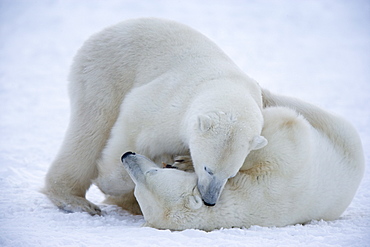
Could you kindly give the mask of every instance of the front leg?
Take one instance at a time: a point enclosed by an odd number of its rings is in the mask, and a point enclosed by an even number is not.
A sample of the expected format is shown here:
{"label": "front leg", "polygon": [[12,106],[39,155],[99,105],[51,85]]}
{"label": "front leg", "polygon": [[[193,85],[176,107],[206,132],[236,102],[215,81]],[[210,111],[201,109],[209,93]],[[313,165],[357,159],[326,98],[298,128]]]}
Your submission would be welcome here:
{"label": "front leg", "polygon": [[130,138],[130,131],[127,127],[128,125],[125,121],[124,114],[121,112],[112,130],[109,138],[99,160],[97,161],[98,175],[94,182],[104,194],[115,196],[120,196],[132,192],[135,186],[133,182],[122,164],[120,159],[123,153],[130,151],[136,152],[134,144],[135,143],[134,139]]}

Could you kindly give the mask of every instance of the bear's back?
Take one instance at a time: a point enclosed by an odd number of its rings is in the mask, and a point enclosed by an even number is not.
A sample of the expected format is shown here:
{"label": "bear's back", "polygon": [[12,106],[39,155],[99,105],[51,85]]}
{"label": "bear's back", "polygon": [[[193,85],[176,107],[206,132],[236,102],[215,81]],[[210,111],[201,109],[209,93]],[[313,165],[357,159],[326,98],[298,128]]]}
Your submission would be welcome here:
{"label": "bear's back", "polygon": [[[197,31],[185,25],[172,21],[153,18],[142,18],[122,22],[107,28],[91,36],[83,45],[76,56],[73,68],[76,72],[72,74],[85,75],[92,73],[91,77],[96,76],[119,82],[125,81],[125,85],[135,86],[139,86],[151,81],[163,74],[172,71],[180,77],[191,77],[186,81],[191,82],[192,74],[200,76],[206,79],[224,74],[236,73],[242,73],[226,54],[215,44],[209,39]],[[108,80],[99,80],[99,83],[104,83]]]}

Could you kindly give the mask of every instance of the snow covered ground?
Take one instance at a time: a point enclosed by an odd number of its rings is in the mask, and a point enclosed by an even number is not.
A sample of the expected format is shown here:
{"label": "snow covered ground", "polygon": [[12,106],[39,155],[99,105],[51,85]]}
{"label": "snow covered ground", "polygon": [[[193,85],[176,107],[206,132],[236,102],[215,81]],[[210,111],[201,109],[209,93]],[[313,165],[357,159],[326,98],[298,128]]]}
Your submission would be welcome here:
{"label": "snow covered ground", "polygon": [[[140,227],[144,221],[141,216],[133,216],[113,206],[102,206],[107,215],[102,217],[79,213],[67,214],[58,210],[38,190],[42,187],[45,174],[61,143],[69,119],[69,104],[66,90],[68,69],[75,52],[89,36],[107,26],[129,18],[149,16],[169,18],[188,24],[207,35],[226,51],[247,74],[259,81],[262,86],[279,93],[298,97],[344,116],[354,124],[361,135],[368,166],[370,159],[370,1],[324,0],[300,1],[296,0],[268,1],[245,1],[189,0],[183,1],[159,0],[109,0],[105,1],[89,0],[32,0],[0,0],[0,235],[0,246],[370,246],[370,172],[368,168],[356,196],[350,206],[339,219],[331,222],[317,221],[304,225],[270,228],[255,226],[248,229],[225,229],[209,232],[194,230],[175,232]],[[88,199],[98,203],[104,198],[95,186],[88,193]]]}

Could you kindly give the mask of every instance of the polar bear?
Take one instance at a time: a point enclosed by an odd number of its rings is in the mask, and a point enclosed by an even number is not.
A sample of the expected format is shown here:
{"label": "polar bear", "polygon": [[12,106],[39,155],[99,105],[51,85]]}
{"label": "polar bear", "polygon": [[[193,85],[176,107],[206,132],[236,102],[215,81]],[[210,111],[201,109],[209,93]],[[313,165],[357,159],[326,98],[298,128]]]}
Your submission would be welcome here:
{"label": "polar bear", "polygon": [[267,147],[252,152],[248,155],[239,173],[228,181],[217,204],[213,207],[204,206],[196,185],[197,178],[194,173],[173,169],[159,169],[152,161],[141,155],[128,152],[122,156],[123,163],[136,185],[135,195],[141,207],[147,226],[163,229],[181,230],[195,228],[209,231],[217,228],[248,227],[252,225],[269,226],[283,226],[291,224],[305,223],[311,220],[333,220],[339,217],[350,203],[358,187],[364,172],[364,157],[360,140],[358,134],[350,124],[341,118],[328,113],[310,104],[291,98],[274,95],[264,90],[264,103],[266,107],[263,111],[265,122],[262,133],[268,140]]}
{"label": "polar bear", "polygon": [[61,149],[47,173],[44,192],[58,207],[68,211],[86,211],[92,214],[100,214],[100,209],[84,197],[93,180],[102,191],[133,213],[141,213],[133,196],[134,184],[119,160],[123,152],[130,150],[140,153],[158,162],[171,162],[173,156],[187,153],[191,155],[197,177],[197,185],[204,203],[209,206],[215,205],[228,178],[232,177],[238,172],[250,150],[260,149],[268,143],[261,133],[263,123],[261,90],[258,84],[241,71],[216,45],[203,35],[184,25],[171,21],[152,18],[142,18],[123,22],[97,33],[87,40],[75,56],[70,75],[69,91],[71,103],[71,113],[70,122]]}

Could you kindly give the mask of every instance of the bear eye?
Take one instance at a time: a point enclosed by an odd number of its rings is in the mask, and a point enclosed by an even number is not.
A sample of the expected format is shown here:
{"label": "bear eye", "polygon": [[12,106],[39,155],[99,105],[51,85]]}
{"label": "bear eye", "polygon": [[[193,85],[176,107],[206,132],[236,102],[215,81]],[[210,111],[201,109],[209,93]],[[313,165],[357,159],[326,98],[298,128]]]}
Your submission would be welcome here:
{"label": "bear eye", "polygon": [[214,174],[212,170],[205,166],[204,169],[208,174],[212,176]]}

